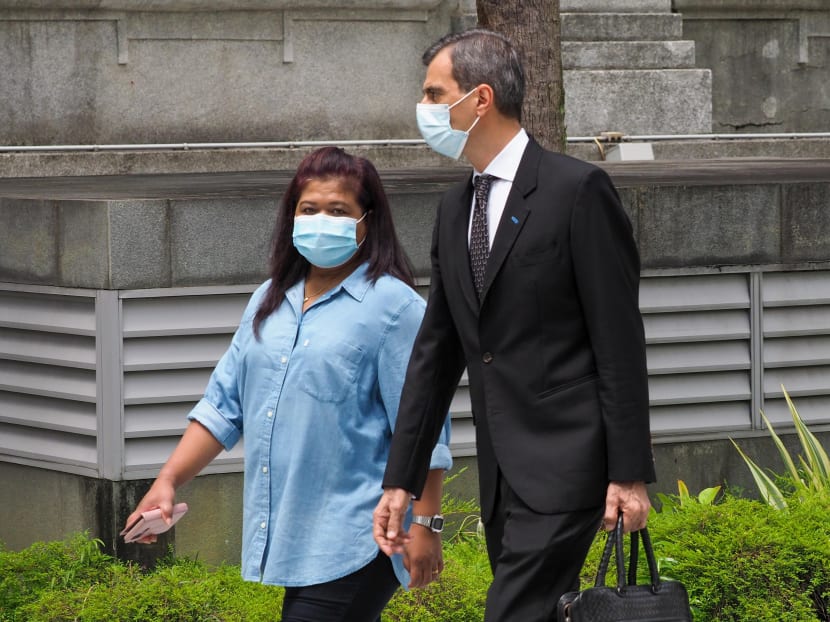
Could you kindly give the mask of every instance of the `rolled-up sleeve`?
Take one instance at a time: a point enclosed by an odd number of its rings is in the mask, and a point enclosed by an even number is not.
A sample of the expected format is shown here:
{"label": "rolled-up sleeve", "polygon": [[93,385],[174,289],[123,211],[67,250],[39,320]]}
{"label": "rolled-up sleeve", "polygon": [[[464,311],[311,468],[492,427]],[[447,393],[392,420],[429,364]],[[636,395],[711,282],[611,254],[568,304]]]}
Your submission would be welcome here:
{"label": "rolled-up sleeve", "polygon": [[188,420],[197,421],[207,429],[226,450],[232,449],[241,437],[241,429],[235,426],[228,417],[213,406],[206,398],[202,398],[191,411],[188,416]]}
{"label": "rolled-up sleeve", "polygon": [[[425,304],[421,298],[415,298],[404,304],[388,327],[380,349],[378,365],[378,378],[381,395],[387,414],[391,430],[395,430],[395,423],[406,371],[414,342],[424,315]],[[445,419],[441,434],[431,456],[430,469],[451,469],[452,459],[449,447],[451,426],[449,413]]]}

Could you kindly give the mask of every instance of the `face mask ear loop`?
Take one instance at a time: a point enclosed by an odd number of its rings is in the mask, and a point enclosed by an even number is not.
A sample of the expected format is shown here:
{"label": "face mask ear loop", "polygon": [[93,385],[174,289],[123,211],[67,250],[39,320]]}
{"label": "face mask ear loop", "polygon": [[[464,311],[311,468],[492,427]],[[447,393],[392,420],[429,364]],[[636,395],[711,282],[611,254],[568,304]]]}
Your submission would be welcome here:
{"label": "face mask ear loop", "polygon": [[478,87],[475,87],[456,102],[448,106],[448,109],[451,109],[459,104],[469,97],[471,94],[477,91]]}
{"label": "face mask ear loop", "polygon": [[[366,210],[368,211],[364,212],[363,216],[355,222],[355,225],[359,224],[360,222],[364,220],[371,210]],[[365,235],[364,234],[364,239],[358,243],[357,244],[358,249],[360,248],[367,238],[368,236],[368,229]]]}
{"label": "face mask ear loop", "polygon": [[467,129],[467,134],[469,134],[479,121],[481,117],[479,116],[477,116],[475,120],[468,130]]}
{"label": "face mask ear loop", "polygon": [[[478,87],[476,87],[466,94],[460,99],[452,105],[448,106],[448,109],[451,109],[463,101],[467,98],[473,93],[477,91]],[[477,115],[475,120],[468,130],[466,131],[467,135],[476,125],[480,121],[480,116]]]}

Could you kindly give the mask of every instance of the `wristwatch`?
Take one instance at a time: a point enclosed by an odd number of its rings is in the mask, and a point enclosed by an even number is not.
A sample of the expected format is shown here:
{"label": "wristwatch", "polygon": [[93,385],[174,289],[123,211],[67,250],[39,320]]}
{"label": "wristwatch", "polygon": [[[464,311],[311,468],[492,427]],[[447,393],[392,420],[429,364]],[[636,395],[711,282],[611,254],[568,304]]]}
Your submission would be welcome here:
{"label": "wristwatch", "polygon": [[423,526],[429,529],[434,533],[440,533],[443,531],[444,523],[444,517],[439,514],[432,515],[434,516],[413,515],[411,523]]}

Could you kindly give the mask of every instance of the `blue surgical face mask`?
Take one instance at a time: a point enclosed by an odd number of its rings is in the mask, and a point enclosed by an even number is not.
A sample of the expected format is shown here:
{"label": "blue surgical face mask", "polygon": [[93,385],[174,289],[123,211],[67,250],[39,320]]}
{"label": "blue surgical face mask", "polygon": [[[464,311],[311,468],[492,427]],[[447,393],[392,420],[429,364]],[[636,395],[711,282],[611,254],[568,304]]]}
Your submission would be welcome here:
{"label": "blue surgical face mask", "polygon": [[425,141],[432,149],[438,153],[457,160],[462,153],[467,141],[470,132],[480,120],[478,116],[469,129],[465,131],[453,129],[450,120],[450,110],[468,97],[478,89],[473,89],[452,105],[444,104],[416,104],[416,116],[419,129]]}
{"label": "blue surgical face mask", "polygon": [[331,268],[340,266],[351,259],[365,239],[359,245],[356,240],[356,225],[366,217],[365,213],[359,220],[347,217],[334,217],[321,213],[316,214],[296,216],[294,220],[293,237],[293,243],[298,252],[312,264],[321,268]]}

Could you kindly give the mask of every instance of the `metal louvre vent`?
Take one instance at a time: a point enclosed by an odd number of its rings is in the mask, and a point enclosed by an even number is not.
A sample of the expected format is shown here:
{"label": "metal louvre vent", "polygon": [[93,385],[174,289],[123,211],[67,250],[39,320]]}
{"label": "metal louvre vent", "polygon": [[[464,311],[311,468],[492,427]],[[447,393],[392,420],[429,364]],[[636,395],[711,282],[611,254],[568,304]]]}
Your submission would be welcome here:
{"label": "metal louvre vent", "polygon": [[774,426],[785,429],[792,425],[792,419],[781,389],[782,384],[791,396],[801,417],[806,423],[830,423],[830,272],[813,272],[772,273],[764,275],[762,291],[763,315],[763,351],[764,373],[763,378],[764,412]]}
{"label": "metal louvre vent", "polygon": [[[183,291],[177,295],[155,295],[148,297],[141,292],[124,292],[121,297],[123,377],[122,391],[124,415],[124,475],[130,477],[153,477],[170,454],[187,425],[186,415],[202,396],[213,368],[228,346],[252,291],[253,286],[228,292],[217,288],[206,288],[194,294]],[[224,452],[212,463],[206,472],[242,471],[242,442],[230,452]]]}
{"label": "metal louvre vent", "polygon": [[0,457],[5,460],[93,476],[98,475],[97,434],[96,323],[94,292],[47,293],[17,288],[0,290]]}
{"label": "metal louvre vent", "polygon": [[[186,415],[201,397],[213,368],[227,347],[249,297],[251,289],[245,293],[163,296],[132,298],[140,292],[122,294],[124,446],[124,475],[130,478],[153,477],[171,452],[187,424]],[[475,436],[465,375],[452,403],[453,423],[452,451],[455,456],[475,455]],[[230,452],[220,454],[207,471],[214,472],[242,470],[242,442]],[[428,293],[426,287],[418,287],[423,296]]]}
{"label": "metal louvre vent", "polygon": [[749,278],[747,274],[644,278],[641,282],[640,303],[645,328],[649,377],[651,426],[655,437],[681,433],[694,433],[751,428],[751,299]]}
{"label": "metal louvre vent", "polygon": [[473,421],[468,377],[465,370],[450,406],[452,421],[450,447],[453,457],[476,456],[475,427]]}
{"label": "metal louvre vent", "polygon": [[[112,479],[154,477],[186,428],[186,415],[203,392],[211,371],[229,343],[253,286],[213,287],[124,292],[72,290],[3,284],[0,288],[0,460]],[[728,274],[660,275],[642,277],[640,304],[646,332],[652,429],[656,441],[725,437],[737,431],[759,431],[761,408],[778,428],[786,429],[792,423],[779,385],[790,391],[804,420],[813,424],[830,424],[830,271],[764,272],[759,269]],[[465,373],[452,402],[453,438],[450,446],[455,456],[475,456],[475,430],[472,421],[468,381]],[[242,471],[242,443],[231,452],[222,454],[207,471]],[[426,297],[428,287],[423,281],[418,289]]]}

